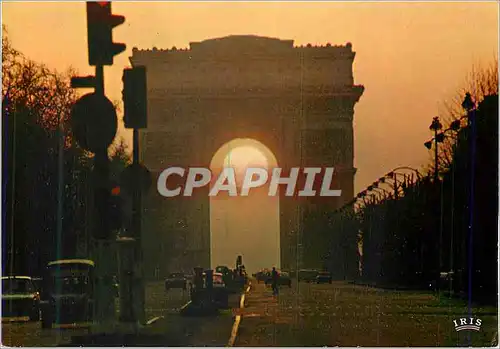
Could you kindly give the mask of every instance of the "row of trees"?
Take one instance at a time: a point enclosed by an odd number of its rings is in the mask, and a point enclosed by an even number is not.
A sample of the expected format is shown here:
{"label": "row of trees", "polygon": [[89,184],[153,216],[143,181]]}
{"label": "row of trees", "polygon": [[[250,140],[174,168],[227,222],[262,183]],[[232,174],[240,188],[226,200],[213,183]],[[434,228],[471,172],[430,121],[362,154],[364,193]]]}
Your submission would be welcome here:
{"label": "row of trees", "polygon": [[[69,121],[71,107],[78,97],[69,84],[72,71],[63,74],[50,70],[45,66],[27,58],[20,52],[13,48],[3,26],[2,51],[2,145],[3,189],[2,246],[3,274],[18,274],[39,275],[48,261],[58,258],[88,257],[89,249],[93,197],[91,176],[93,164],[92,155],[79,147],[72,137]],[[112,170],[116,173],[122,170],[129,158],[123,140],[115,146],[112,155]],[[62,181],[62,234],[58,238],[57,229],[59,190],[59,182]],[[58,170],[60,136],[63,137],[63,170],[61,175]]]}
{"label": "row of trees", "polygon": [[[339,277],[361,280],[366,283],[396,287],[420,288],[439,287],[455,294],[470,295],[473,300],[497,303],[498,181],[498,82],[482,95],[468,113],[462,110],[462,127],[450,133],[446,144],[439,153],[437,179],[432,167],[426,176],[411,168],[390,172],[358,195],[352,202],[331,214],[329,218],[328,230],[332,232],[325,258],[329,267]],[[453,272],[453,278],[445,280],[439,275],[444,272]]]}

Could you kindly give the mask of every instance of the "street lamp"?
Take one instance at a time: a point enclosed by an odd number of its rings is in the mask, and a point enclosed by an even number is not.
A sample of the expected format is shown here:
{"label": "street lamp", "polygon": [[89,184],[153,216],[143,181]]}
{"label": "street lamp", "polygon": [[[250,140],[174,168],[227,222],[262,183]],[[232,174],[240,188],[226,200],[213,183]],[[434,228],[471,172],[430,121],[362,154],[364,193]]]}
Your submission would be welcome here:
{"label": "street lamp", "polygon": [[438,141],[439,143],[438,135],[438,131],[442,130],[442,125],[439,120],[439,116],[435,116],[437,117],[434,117],[429,129],[434,132],[435,150],[435,167],[434,178],[437,183],[438,177]]}
{"label": "street lamp", "polygon": [[[468,280],[468,312],[470,317],[472,311],[471,307],[472,287],[472,265],[473,261],[472,259],[473,249],[474,213],[474,194],[475,168],[476,136],[476,120],[475,115],[476,105],[471,96],[470,93],[466,93],[462,106],[466,110],[470,129],[470,161],[469,206],[469,247]],[[471,343],[470,336],[468,336],[469,344]]]}
{"label": "street lamp", "polygon": [[[432,123],[429,128],[434,131],[434,138],[424,143],[425,147],[430,150],[434,141],[435,146],[435,164],[434,177],[435,183],[438,179],[438,143],[444,143],[445,138],[449,137],[447,133],[451,131],[455,137],[461,127],[461,123],[464,118],[468,118],[475,105],[469,93],[467,93],[461,106],[467,111],[467,115],[461,117],[452,121],[447,129],[439,133],[437,132],[443,128],[439,121],[438,117],[434,118]],[[453,268],[453,251],[454,207],[454,185],[455,167],[453,163],[451,163],[452,177],[451,220],[452,218],[450,237],[450,272]],[[440,215],[440,225],[439,230],[440,234],[439,251],[439,266],[441,272],[442,264],[442,252],[443,214],[443,185],[441,182],[440,199],[441,210]],[[451,277],[450,280],[450,293],[451,295],[452,284]]]}

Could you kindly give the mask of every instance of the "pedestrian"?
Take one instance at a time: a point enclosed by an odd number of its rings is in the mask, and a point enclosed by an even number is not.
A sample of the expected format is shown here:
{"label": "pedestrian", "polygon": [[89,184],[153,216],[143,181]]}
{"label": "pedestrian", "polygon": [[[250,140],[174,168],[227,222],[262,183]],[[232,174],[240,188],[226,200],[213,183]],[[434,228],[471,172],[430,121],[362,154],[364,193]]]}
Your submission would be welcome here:
{"label": "pedestrian", "polygon": [[278,295],[278,282],[279,276],[277,271],[275,267],[273,267],[272,271],[271,276],[273,295],[276,296]]}

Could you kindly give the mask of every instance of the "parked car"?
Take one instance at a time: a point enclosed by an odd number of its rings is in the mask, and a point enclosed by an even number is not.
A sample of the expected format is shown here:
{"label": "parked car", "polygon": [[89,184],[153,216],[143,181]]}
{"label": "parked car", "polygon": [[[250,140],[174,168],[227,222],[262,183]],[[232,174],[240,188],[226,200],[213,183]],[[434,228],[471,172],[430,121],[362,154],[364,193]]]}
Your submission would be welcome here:
{"label": "parked car", "polygon": [[33,277],[31,278],[34,286],[37,292],[38,291],[40,293],[42,292],[43,282],[43,278],[39,277]]}
{"label": "parked car", "polygon": [[298,275],[299,281],[312,282],[316,282],[316,278],[318,274],[318,271],[314,269],[300,269]]}
{"label": "parked car", "polygon": [[[289,273],[281,271],[278,271],[278,285],[291,287],[291,279]],[[271,273],[270,271],[265,280],[265,284],[268,285],[272,284],[272,271]]]}
{"label": "parked car", "polygon": [[332,277],[331,273],[326,271],[322,271],[321,273],[320,271],[316,277],[316,280],[317,284],[326,283],[332,283]]}
{"label": "parked car", "polygon": [[181,288],[184,290],[188,289],[187,288],[187,279],[184,273],[176,272],[177,273],[172,273],[168,275],[167,279],[165,281],[165,290],[167,291],[171,289],[177,288]]}
{"label": "parked car", "polygon": [[263,282],[267,281],[266,280],[270,275],[270,270],[266,269],[263,269],[255,274],[255,277],[258,283]]}
{"label": "parked car", "polygon": [[224,281],[223,280],[223,274],[218,272],[214,272],[216,273],[213,273],[213,287],[216,288],[222,288],[226,286]]}
{"label": "parked car", "polygon": [[40,295],[30,277],[26,276],[10,276],[6,277],[2,277],[2,317],[29,317],[29,321],[38,321],[40,318]]}
{"label": "parked car", "polygon": [[[225,283],[223,279],[223,273],[214,272],[213,275],[213,293],[214,301],[217,306],[221,308],[228,308],[228,297],[229,293]],[[205,274],[204,272],[204,281],[206,281]]]}
{"label": "parked car", "polygon": [[58,260],[48,263],[40,305],[42,318],[42,328],[51,328],[53,323],[71,323],[92,321],[93,317],[94,292],[93,281],[95,263],[91,260],[81,259],[69,259],[67,260]]}
{"label": "parked car", "polygon": [[229,274],[231,273],[231,269],[229,267],[225,266],[218,266],[215,268],[215,272],[217,273],[221,273],[223,275]]}

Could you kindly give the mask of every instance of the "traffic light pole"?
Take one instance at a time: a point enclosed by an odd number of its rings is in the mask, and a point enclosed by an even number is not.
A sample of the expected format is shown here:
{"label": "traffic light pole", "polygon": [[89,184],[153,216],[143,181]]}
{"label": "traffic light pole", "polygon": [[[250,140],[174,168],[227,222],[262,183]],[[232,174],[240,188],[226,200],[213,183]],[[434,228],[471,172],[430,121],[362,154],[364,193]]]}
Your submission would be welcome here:
{"label": "traffic light pole", "polygon": [[[136,180],[135,182],[133,198],[133,208],[132,227],[135,238],[135,274],[136,282],[134,283],[136,292],[134,297],[137,320],[141,323],[145,323],[145,315],[144,311],[145,301],[145,293],[143,275],[143,262],[142,241],[141,237],[142,231],[142,184],[140,180]],[[139,165],[139,130],[135,127],[133,130],[133,165]],[[140,178],[139,173],[138,173],[136,178]]]}
{"label": "traffic light pole", "polygon": [[[96,296],[94,306],[94,317],[97,331],[101,331],[105,330],[112,325],[115,317],[114,297],[112,293],[112,269],[110,268],[113,264],[109,257],[113,255],[110,252],[111,246],[109,240],[105,239],[96,239],[95,254],[94,258],[96,267],[95,274],[95,286]],[[108,213],[108,209],[110,202],[109,179],[109,161],[106,147],[101,150],[95,152],[94,163],[95,194],[94,229],[96,230],[94,236],[110,236],[110,227]],[[104,96],[104,84],[103,65],[96,66],[95,85],[95,93]]]}
{"label": "traffic light pole", "polygon": [[140,162],[139,129],[147,127],[147,87],[146,68],[143,66],[137,66],[132,68],[124,69],[122,78],[123,86],[124,117],[123,118],[125,128],[133,130],[133,162],[129,167],[124,170],[124,185],[129,189],[132,196],[132,220],[128,235],[134,240],[133,257],[133,290],[126,290],[133,293],[133,307],[135,320],[141,323],[145,322],[144,306],[145,304],[145,295],[143,275],[142,226],[142,194],[150,185],[149,171]]}

